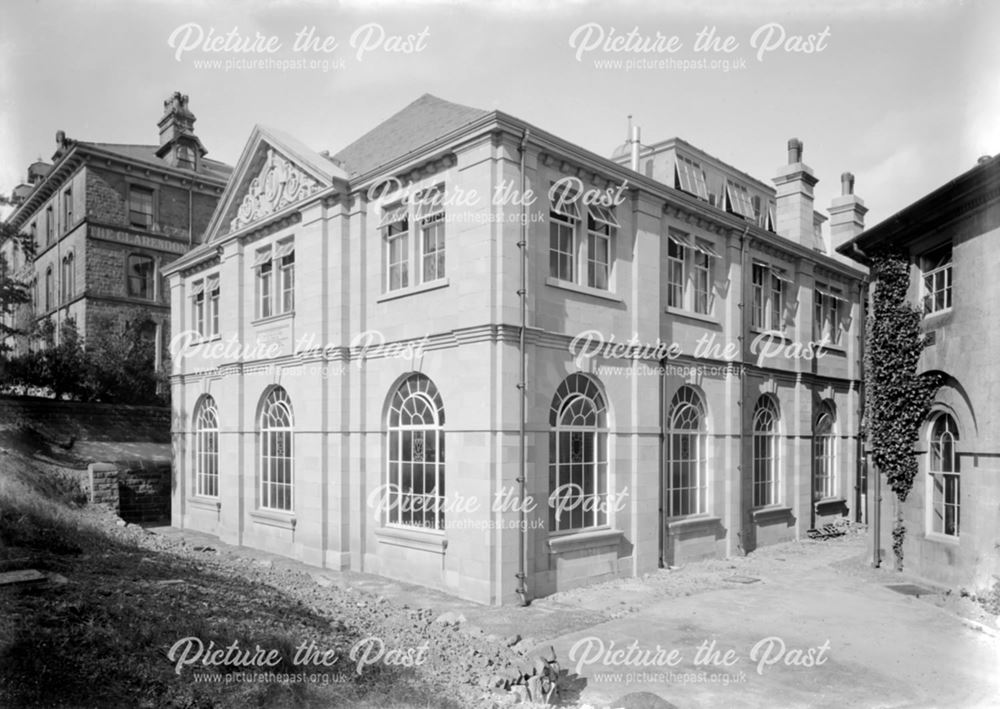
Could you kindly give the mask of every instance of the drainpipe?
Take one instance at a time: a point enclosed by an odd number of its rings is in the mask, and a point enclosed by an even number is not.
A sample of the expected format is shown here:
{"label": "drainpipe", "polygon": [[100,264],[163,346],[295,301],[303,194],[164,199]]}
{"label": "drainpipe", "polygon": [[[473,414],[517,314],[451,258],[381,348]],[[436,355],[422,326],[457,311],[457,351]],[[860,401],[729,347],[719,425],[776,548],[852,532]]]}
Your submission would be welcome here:
{"label": "drainpipe", "polygon": [[519,491],[519,545],[517,582],[517,592],[521,607],[529,605],[526,568],[527,527],[525,506],[526,494],[526,390],[527,360],[525,339],[527,315],[527,295],[526,280],[527,258],[527,204],[524,198],[526,188],[525,160],[527,143],[530,132],[526,127],[519,144],[521,211],[520,238],[518,245],[520,252],[520,279],[518,293],[520,301],[520,321],[519,340],[520,374],[518,386],[519,394],[519,472],[517,480]]}
{"label": "drainpipe", "polygon": [[744,459],[746,430],[745,396],[747,363],[746,343],[748,328],[746,310],[746,277],[748,272],[747,263],[749,222],[747,222],[740,238],[740,255],[741,285],[738,306],[740,313],[740,361],[739,384],[739,400],[738,404],[740,413],[739,432],[739,461],[738,468],[740,472],[738,483],[740,506],[739,512],[741,520],[741,530],[739,534],[739,541],[745,557],[750,551],[747,541],[748,533],[752,526],[752,519],[748,511],[744,510],[746,502],[743,498]]}
{"label": "drainpipe", "polygon": [[190,251],[193,246],[193,181],[189,186],[189,204],[188,225],[189,237],[188,250]]}
{"label": "drainpipe", "polygon": [[[859,434],[858,441],[858,459],[860,465],[865,465],[868,479],[874,481],[874,487],[871,501],[873,541],[872,567],[877,568],[881,566],[880,536],[881,518],[881,477],[880,472],[875,465],[867,465],[865,450],[865,442]],[[863,332],[860,343],[861,360],[862,366],[864,362],[865,342],[867,335],[867,317],[863,323]],[[859,400],[862,415],[864,414],[867,396],[863,377]],[[852,252],[858,260],[867,259],[867,254],[852,241],[851,246]],[[870,291],[872,284],[869,279],[867,293],[864,284],[859,286],[863,299],[867,300],[870,296]],[[860,315],[864,314],[864,307]]]}

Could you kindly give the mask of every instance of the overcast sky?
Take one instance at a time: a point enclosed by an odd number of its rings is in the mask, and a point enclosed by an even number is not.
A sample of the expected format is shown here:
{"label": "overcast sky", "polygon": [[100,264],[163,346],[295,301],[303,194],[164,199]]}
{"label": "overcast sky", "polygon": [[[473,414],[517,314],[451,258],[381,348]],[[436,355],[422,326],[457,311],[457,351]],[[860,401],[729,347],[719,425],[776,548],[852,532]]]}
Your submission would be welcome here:
{"label": "overcast sky", "polygon": [[[1000,13],[998,3],[939,0],[920,2],[610,2],[344,2],[276,2],[266,3],[90,1],[73,3],[39,0],[5,5],[0,28],[0,190],[4,194],[22,180],[29,161],[51,158],[57,129],[79,140],[155,144],[163,99],[176,89],[189,95],[197,132],[213,158],[234,163],[255,122],[280,128],[316,149],[336,151],[425,92],[479,108],[498,108],[605,156],[626,138],[627,114],[633,114],[647,144],[677,135],[760,179],[770,180],[785,161],[787,139],[803,139],[805,161],[818,175],[817,207],[824,210],[839,191],[840,172],[854,171],[857,191],[869,207],[869,227],[975,164],[979,155],[1000,153]],[[255,40],[258,33],[281,47],[274,53],[205,50],[207,36],[234,33],[241,40]],[[328,66],[242,69],[200,65],[202,61],[237,62],[265,59],[326,62]],[[296,33],[307,28],[338,43],[330,53],[292,51]],[[705,61],[705,69],[600,67],[601,61]],[[587,47],[634,30],[649,51],[614,51]],[[737,44],[731,51],[694,51],[697,33],[707,27]],[[656,35],[678,38],[674,52],[656,52]],[[727,59],[734,71],[710,66]],[[408,47],[421,50],[407,53],[385,51]],[[813,46],[814,52],[785,51]]]}

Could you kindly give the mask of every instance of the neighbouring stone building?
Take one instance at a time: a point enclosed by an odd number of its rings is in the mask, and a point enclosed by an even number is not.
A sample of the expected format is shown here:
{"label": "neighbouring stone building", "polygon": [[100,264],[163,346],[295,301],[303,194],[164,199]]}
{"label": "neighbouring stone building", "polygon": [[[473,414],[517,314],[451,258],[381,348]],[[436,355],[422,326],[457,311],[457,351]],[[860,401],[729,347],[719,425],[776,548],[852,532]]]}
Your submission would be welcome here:
{"label": "neighbouring stone building", "polygon": [[[205,244],[168,266],[173,330],[178,336],[172,380],[175,433],[174,524],[331,568],[362,570],[432,586],[485,603],[509,603],[609,577],[638,575],[666,564],[730,555],[804,535],[838,517],[863,513],[857,472],[862,272],[830,250],[861,231],[865,209],[848,174],[831,211],[829,235],[813,205],[814,177],[795,139],[772,187],[677,139],[642,149],[636,138],[608,159],[500,111],[477,110],[425,95],[332,156],[272,129],[253,130],[205,236]],[[521,224],[526,224],[526,328],[521,329]],[[520,410],[521,352],[525,355],[524,417]],[[526,454],[523,498],[520,489],[522,427]]]}
{"label": "neighbouring stone building", "polygon": [[[29,234],[36,246],[33,259],[27,256],[13,238],[0,245],[0,249],[18,279],[32,284],[33,302],[10,317],[11,323],[26,331],[35,320],[50,319],[58,327],[66,318],[73,317],[82,336],[97,336],[99,326],[121,326],[126,315],[141,312],[145,320],[141,330],[156,341],[159,354],[165,352],[169,322],[169,302],[162,273],[163,267],[198,244],[232,168],[206,157],[206,150],[194,131],[195,118],[188,106],[188,97],[176,92],[164,102],[164,112],[159,121],[159,145],[137,145],[73,140],[60,130],[56,135],[57,149],[50,164],[39,161],[29,166],[27,182],[15,188],[12,195],[16,205],[6,222],[21,232]],[[29,346],[28,338],[18,337],[9,342],[17,353]]]}
{"label": "neighbouring stone building", "polygon": [[[1000,372],[994,356],[1000,349],[1000,329],[992,326],[992,308],[1000,299],[1000,156],[982,158],[976,166],[839,247],[841,253],[865,264],[878,252],[901,252],[910,260],[910,301],[924,310],[923,328],[927,341],[919,365],[920,372],[939,372],[944,378],[915,447],[921,470],[905,502],[900,505],[906,531],[903,548],[905,571],[941,583],[981,590],[991,587],[1000,575]],[[879,547],[891,557],[897,500],[883,480]]]}

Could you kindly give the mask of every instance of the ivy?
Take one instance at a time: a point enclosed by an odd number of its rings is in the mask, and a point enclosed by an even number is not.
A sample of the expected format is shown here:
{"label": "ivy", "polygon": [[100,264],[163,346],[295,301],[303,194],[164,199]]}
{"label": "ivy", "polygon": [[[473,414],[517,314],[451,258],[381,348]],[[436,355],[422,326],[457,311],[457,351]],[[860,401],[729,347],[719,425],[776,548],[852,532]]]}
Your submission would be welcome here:
{"label": "ivy", "polygon": [[893,544],[893,550],[895,558],[895,566],[897,570],[901,571],[903,566],[903,547],[906,530],[901,514],[896,519],[892,532]]}
{"label": "ivy", "polygon": [[[922,312],[908,303],[907,296],[910,280],[909,262],[905,255],[895,252],[877,254],[872,258],[871,279],[874,286],[871,311],[868,318],[865,363],[866,409],[865,426],[874,464],[886,477],[888,484],[900,502],[905,501],[919,469],[913,446],[941,381],[940,374],[917,374],[918,361],[926,344],[921,331]],[[900,541],[905,530],[898,532]]]}

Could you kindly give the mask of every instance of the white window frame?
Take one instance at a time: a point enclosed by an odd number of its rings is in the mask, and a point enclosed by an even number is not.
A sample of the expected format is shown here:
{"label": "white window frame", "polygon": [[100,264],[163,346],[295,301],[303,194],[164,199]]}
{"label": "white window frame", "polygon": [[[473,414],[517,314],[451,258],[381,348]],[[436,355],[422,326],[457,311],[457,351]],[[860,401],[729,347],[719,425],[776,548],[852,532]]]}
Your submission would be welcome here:
{"label": "white window frame", "polygon": [[922,258],[921,279],[921,296],[925,315],[931,315],[952,309],[953,259],[953,252],[950,244],[934,250]]}
{"label": "white window frame", "polygon": [[444,280],[446,276],[446,239],[444,197],[444,185],[440,184],[422,191],[416,198],[416,213],[414,218],[419,236],[418,253],[420,283],[427,283]]}
{"label": "white window frame", "polygon": [[562,381],[554,395],[550,411],[549,508],[549,534],[584,532],[609,527],[611,523],[611,512],[608,508],[610,479],[607,410],[604,397],[595,381],[580,373],[574,373]]}
{"label": "white window frame", "polygon": [[289,236],[261,248],[255,249],[253,265],[255,286],[255,319],[262,319],[295,313],[295,237]]}
{"label": "white window frame", "polygon": [[202,337],[206,337],[206,305],[205,280],[194,281],[190,294],[192,302],[192,317],[193,329]]}
{"label": "white window frame", "polygon": [[743,184],[731,179],[726,179],[726,191],[728,206],[728,211],[743,217],[752,222],[759,224],[759,216],[754,208],[753,202],[748,188]]}
{"label": "white window frame", "polygon": [[818,341],[824,341],[833,345],[838,345],[841,337],[842,319],[842,306],[844,299],[840,291],[817,283],[814,292],[814,338]]}
{"label": "white window frame", "polygon": [[752,428],[753,453],[752,504],[754,509],[779,506],[781,501],[780,449],[781,445],[780,424],[780,411],[777,403],[771,395],[763,395],[758,400],[754,410]]}
{"label": "white window frame", "polygon": [[753,261],[751,265],[751,328],[758,330],[785,332],[785,312],[787,292],[792,283],[783,269],[758,261]]}
{"label": "white window frame", "polygon": [[678,155],[675,164],[675,184],[677,188],[694,195],[706,201],[709,199],[705,173],[700,163],[683,155]]}
{"label": "white window frame", "polygon": [[282,387],[274,387],[266,394],[258,421],[258,454],[259,470],[258,509],[281,512],[292,512],[295,508],[294,467],[294,421],[291,403],[287,393]]}
{"label": "white window frame", "polygon": [[[410,286],[409,277],[410,247],[409,239],[411,221],[409,212],[411,207],[405,202],[383,209],[383,218],[379,226],[384,246],[384,262],[385,292],[391,292],[405,289]],[[394,275],[398,272],[398,277],[394,284]],[[396,256],[394,260],[394,247],[396,247]]]}
{"label": "white window frame", "polygon": [[[549,276],[558,280],[568,282],[575,282],[576,246],[575,242],[576,220],[551,210],[550,215],[549,266]],[[568,246],[566,242],[568,237]]]}
{"label": "white window frame", "polygon": [[220,314],[219,310],[220,302],[220,283],[218,275],[207,278],[205,289],[207,294],[206,299],[207,304],[206,325],[209,336],[217,336],[220,332]]}
{"label": "white window frame", "polygon": [[219,498],[219,430],[218,413],[214,398],[207,396],[200,402],[194,418],[195,422],[194,428],[195,440],[194,453],[195,495],[199,497]]}
{"label": "white window frame", "polygon": [[[617,233],[621,228],[613,208],[603,204],[581,205],[578,194],[574,199],[565,197],[570,187],[564,182],[555,193],[550,189],[551,198],[549,214],[549,277],[555,280],[601,291],[612,291]],[[602,245],[607,258],[602,260],[598,245]],[[566,236],[570,237],[569,251],[566,250]]]}
{"label": "white window frame", "polygon": [[[445,435],[444,431],[445,415],[443,403],[437,388],[431,380],[423,374],[413,373],[406,377],[392,392],[387,419],[386,471],[390,498],[387,502],[383,523],[387,526],[443,531],[445,523]],[[410,487],[405,485],[408,472]],[[420,490],[413,484],[419,479]]]}
{"label": "white window frame", "polygon": [[813,453],[814,473],[813,496],[814,502],[836,498],[838,488],[837,459],[836,411],[832,402],[826,401],[821,404],[820,409],[815,419],[813,433]]}
{"label": "white window frame", "polygon": [[265,319],[274,316],[273,304],[275,285],[275,277],[271,245],[255,250],[255,256],[253,264],[255,280],[255,313],[257,319]]}
{"label": "white window frame", "polygon": [[[931,418],[928,428],[927,477],[927,519],[926,526],[927,534],[956,540],[960,537],[961,483],[960,457],[957,448],[960,438],[958,426],[953,416],[946,412],[939,412]],[[949,511],[954,516],[949,528]]]}
{"label": "white window frame", "polygon": [[672,228],[668,231],[667,258],[667,307],[682,310],[710,317],[714,313],[715,301],[713,286],[716,263],[720,256],[711,243],[704,239],[696,238],[685,232]]}
{"label": "white window frame", "polygon": [[708,509],[708,490],[707,421],[704,399],[691,385],[682,385],[673,396],[668,412],[665,482],[666,501],[665,508],[669,518],[689,517],[706,514]]}

